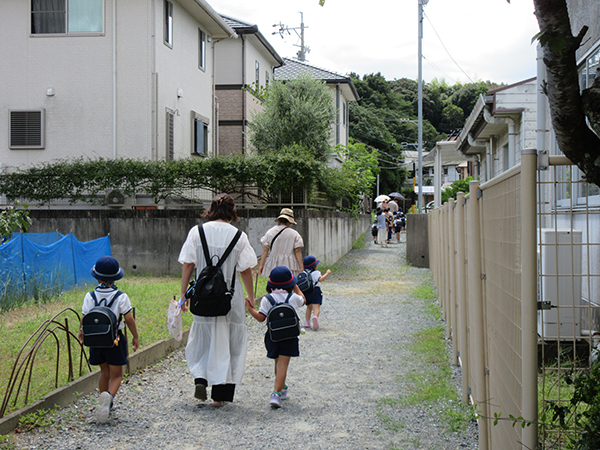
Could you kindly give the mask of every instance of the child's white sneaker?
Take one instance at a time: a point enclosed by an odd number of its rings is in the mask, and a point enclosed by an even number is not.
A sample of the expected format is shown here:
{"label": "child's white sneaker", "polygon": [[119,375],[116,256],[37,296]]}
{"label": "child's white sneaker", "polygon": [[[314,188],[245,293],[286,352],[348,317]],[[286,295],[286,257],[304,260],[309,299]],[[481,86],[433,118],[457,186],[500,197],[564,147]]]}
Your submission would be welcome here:
{"label": "child's white sneaker", "polygon": [[274,391],[272,392],[270,399],[270,405],[273,409],[277,409],[282,407],[281,399],[281,394]]}
{"label": "child's white sneaker", "polygon": [[310,328],[311,326],[309,319],[308,321],[307,319],[304,323],[304,328]]}
{"label": "child's white sneaker", "polygon": [[281,400],[286,400],[288,397],[288,389],[287,385],[282,389],[281,393],[281,397],[280,395]]}
{"label": "child's white sneaker", "polygon": [[99,423],[107,423],[110,412],[110,409],[112,401],[112,395],[107,391],[105,391],[100,394],[99,399],[99,405],[96,412],[96,416]]}
{"label": "child's white sneaker", "polygon": [[319,321],[317,316],[313,316],[312,319],[312,328],[315,332],[316,331],[319,329]]}

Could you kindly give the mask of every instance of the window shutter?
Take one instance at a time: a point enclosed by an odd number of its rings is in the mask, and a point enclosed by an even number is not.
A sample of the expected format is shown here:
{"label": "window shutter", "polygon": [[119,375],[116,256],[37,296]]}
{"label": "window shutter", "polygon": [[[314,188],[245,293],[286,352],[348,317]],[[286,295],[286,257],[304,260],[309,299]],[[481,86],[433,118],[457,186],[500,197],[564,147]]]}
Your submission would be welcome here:
{"label": "window shutter", "polygon": [[10,148],[44,148],[44,117],[43,110],[35,111],[10,111]]}

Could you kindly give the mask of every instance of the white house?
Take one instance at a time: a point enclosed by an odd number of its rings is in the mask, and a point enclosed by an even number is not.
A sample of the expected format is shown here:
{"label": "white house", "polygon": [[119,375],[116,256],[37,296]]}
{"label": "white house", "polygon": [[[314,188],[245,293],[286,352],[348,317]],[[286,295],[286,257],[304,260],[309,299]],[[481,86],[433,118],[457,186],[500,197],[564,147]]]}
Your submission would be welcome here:
{"label": "white house", "polygon": [[214,148],[215,111],[214,88],[214,41],[238,37],[231,28],[204,0],[59,0],[51,2],[40,0],[11,0],[2,3],[0,18],[0,59],[3,63],[0,75],[0,161],[3,166],[25,168],[45,161],[81,156],[111,158],[118,157],[167,160],[211,153]]}
{"label": "white house", "polygon": [[462,130],[456,140],[456,149],[466,156],[474,156],[477,160],[479,171],[474,175],[482,181],[489,180],[520,162],[521,149],[535,148],[536,136],[537,88],[536,77],[521,82],[489,91],[486,96],[480,95]]}
{"label": "white house", "polygon": [[267,86],[274,77],[274,70],[284,64],[283,60],[260,32],[257,26],[226,16],[222,16],[223,20],[235,31],[239,38],[220,40],[215,46],[215,87],[218,104],[218,135],[217,154],[245,154],[249,152],[249,147],[247,134],[248,124],[252,117],[252,113],[262,108],[261,101],[254,93]]}

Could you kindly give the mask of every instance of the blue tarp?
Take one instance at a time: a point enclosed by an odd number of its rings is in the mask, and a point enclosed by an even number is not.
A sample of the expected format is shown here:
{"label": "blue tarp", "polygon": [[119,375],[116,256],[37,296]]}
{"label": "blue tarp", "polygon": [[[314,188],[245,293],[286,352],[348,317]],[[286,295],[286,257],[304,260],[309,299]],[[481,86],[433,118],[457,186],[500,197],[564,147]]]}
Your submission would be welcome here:
{"label": "blue tarp", "polygon": [[83,285],[96,282],[90,274],[90,270],[100,256],[111,255],[111,248],[109,236],[86,242],[79,242],[72,233],[65,235],[56,232],[51,233],[14,233],[11,239],[0,246],[0,296],[7,288],[21,292],[33,289],[51,289],[55,291],[68,290],[77,285]]}

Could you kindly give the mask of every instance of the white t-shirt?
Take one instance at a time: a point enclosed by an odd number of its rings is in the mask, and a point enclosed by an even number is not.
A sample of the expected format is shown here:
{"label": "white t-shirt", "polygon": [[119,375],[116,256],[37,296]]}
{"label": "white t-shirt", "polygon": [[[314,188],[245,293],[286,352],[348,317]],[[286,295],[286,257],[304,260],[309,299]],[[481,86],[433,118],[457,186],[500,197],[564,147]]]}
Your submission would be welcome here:
{"label": "white t-shirt", "polygon": [[[288,295],[287,291],[278,289],[273,291],[270,295],[272,296],[274,300],[277,304],[284,303]],[[290,306],[291,304],[298,312],[298,308],[304,306],[304,300],[299,294],[292,293],[289,302]],[[265,295],[262,299],[260,305],[259,312],[266,316],[273,305],[270,302]]]}
{"label": "white t-shirt", "polygon": [[310,273],[310,274],[312,278],[314,287],[320,286],[319,279],[322,275],[320,271],[315,269],[311,272]]}
{"label": "white t-shirt", "polygon": [[[130,300],[126,293],[122,293],[113,303],[110,308],[118,319],[122,315],[126,315],[132,308]],[[116,294],[117,290],[115,289],[105,288],[107,289],[96,289],[95,291],[96,299],[100,302],[98,306],[107,306]],[[82,314],[86,315],[90,310],[96,306],[90,292],[87,292],[84,298],[82,309]],[[123,330],[125,326],[125,322],[123,319],[119,324],[118,330]],[[101,301],[106,298],[106,303]]]}

